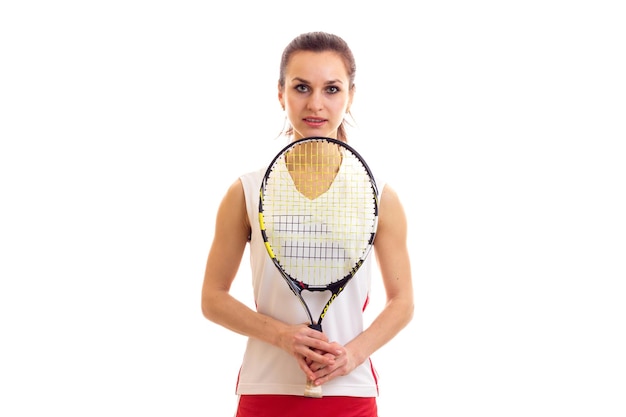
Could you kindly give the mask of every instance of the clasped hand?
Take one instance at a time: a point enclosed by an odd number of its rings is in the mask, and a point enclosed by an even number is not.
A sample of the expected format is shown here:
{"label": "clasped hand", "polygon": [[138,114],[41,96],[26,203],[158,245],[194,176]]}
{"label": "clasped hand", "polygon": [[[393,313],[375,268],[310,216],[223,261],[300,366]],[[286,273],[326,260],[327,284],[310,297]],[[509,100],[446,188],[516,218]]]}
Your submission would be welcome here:
{"label": "clasped hand", "polygon": [[345,375],[352,371],[356,366],[353,362],[349,349],[336,342],[330,342],[325,334],[316,330],[312,329],[306,325],[299,325],[295,326],[290,326],[289,331],[282,338],[282,348],[296,358],[300,368],[306,375],[311,380],[317,385],[321,385],[333,379],[338,376]]}

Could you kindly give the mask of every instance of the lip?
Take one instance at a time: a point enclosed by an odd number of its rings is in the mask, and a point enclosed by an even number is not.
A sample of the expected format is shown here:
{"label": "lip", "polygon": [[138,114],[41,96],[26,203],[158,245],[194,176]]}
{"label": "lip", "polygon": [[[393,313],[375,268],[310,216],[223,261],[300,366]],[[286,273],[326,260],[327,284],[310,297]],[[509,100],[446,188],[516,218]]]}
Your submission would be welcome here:
{"label": "lip", "polygon": [[326,121],[327,123],[327,119],[320,118],[316,117],[309,117],[307,118],[302,118],[303,122],[309,126],[316,127],[322,126]]}

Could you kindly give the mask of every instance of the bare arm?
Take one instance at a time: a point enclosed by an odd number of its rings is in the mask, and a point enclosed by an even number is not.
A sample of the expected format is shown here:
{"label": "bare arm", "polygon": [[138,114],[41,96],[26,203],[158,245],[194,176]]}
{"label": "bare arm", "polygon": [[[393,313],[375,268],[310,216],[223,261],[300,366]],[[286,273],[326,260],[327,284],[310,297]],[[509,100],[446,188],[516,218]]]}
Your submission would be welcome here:
{"label": "bare arm", "polygon": [[396,192],[390,186],[385,186],[381,198],[379,214],[379,223],[374,248],[381,273],[386,294],[386,303],[383,309],[368,328],[346,345],[343,354],[337,358],[335,365],[329,367],[319,364],[311,365],[316,374],[318,384],[324,383],[337,376],[344,375],[350,372],[400,332],[412,320],[414,308],[412,280],[409,255],[407,245],[407,222],[405,212]]}
{"label": "bare arm", "polygon": [[268,317],[258,314],[230,295],[229,291],[238,271],[241,261],[250,233],[250,227],[246,211],[245,200],[242,185],[238,180],[228,190],[219,207],[216,222],[214,239],[208,257],[202,291],[202,311],[205,317],[210,320],[240,334],[259,338],[269,343],[276,344],[272,338],[279,332],[280,324]]}
{"label": "bare arm", "polygon": [[202,289],[201,305],[203,315],[208,319],[239,334],[259,339],[285,350],[296,357],[301,367],[309,376],[313,376],[303,357],[321,361],[327,364],[333,363],[333,359],[314,352],[313,348],[328,352],[335,348],[328,343],[325,335],[309,328],[305,325],[290,325],[252,310],[230,294],[231,285],[237,274],[251,230],[246,209],[245,198],[242,184],[239,180],[232,184],[223,199],[218,210],[213,243],[209,252]]}
{"label": "bare arm", "polygon": [[414,306],[412,280],[409,255],[407,245],[407,222],[405,212],[396,192],[387,185],[382,195],[380,207],[379,230],[377,234],[374,248],[381,273],[386,294],[386,304],[384,308],[368,328],[360,335],[348,344],[351,349],[360,353],[357,357],[360,363],[381,347],[387,343],[409,323],[413,316]]}

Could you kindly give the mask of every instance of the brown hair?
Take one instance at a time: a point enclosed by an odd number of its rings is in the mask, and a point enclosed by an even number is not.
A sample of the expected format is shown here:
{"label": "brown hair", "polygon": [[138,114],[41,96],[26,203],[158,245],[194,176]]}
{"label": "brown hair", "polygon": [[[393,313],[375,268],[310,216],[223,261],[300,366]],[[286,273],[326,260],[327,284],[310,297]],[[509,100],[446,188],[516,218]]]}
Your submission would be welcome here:
{"label": "brown hair", "polygon": [[[340,37],[336,35],[324,32],[310,32],[299,35],[295,38],[287,45],[282,54],[278,83],[280,88],[284,90],[285,84],[285,74],[286,68],[292,55],[297,52],[302,51],[320,52],[331,51],[336,52],[343,60],[347,70],[349,79],[349,89],[353,90],[356,71],[356,65],[354,57],[351,50],[346,42]],[[339,140],[346,141],[347,137],[343,120],[338,129],[337,135]],[[290,126],[285,133],[290,136],[293,132],[293,130]]]}

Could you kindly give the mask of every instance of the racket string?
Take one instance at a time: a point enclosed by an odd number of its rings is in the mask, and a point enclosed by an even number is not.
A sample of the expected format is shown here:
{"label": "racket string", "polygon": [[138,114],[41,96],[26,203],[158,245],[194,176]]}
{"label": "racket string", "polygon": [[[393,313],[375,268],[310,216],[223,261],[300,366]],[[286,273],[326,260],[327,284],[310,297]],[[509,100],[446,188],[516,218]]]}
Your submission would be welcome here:
{"label": "racket string", "polygon": [[[375,190],[365,169],[353,155],[343,153],[341,166],[332,182],[320,195],[313,199],[303,195],[295,185],[287,164],[284,160],[278,160],[267,180],[264,188],[263,205],[268,241],[281,265],[289,274],[310,285],[326,285],[341,279],[361,260],[367,255],[376,224],[376,199]],[[322,172],[327,174],[331,169],[321,167]]]}

